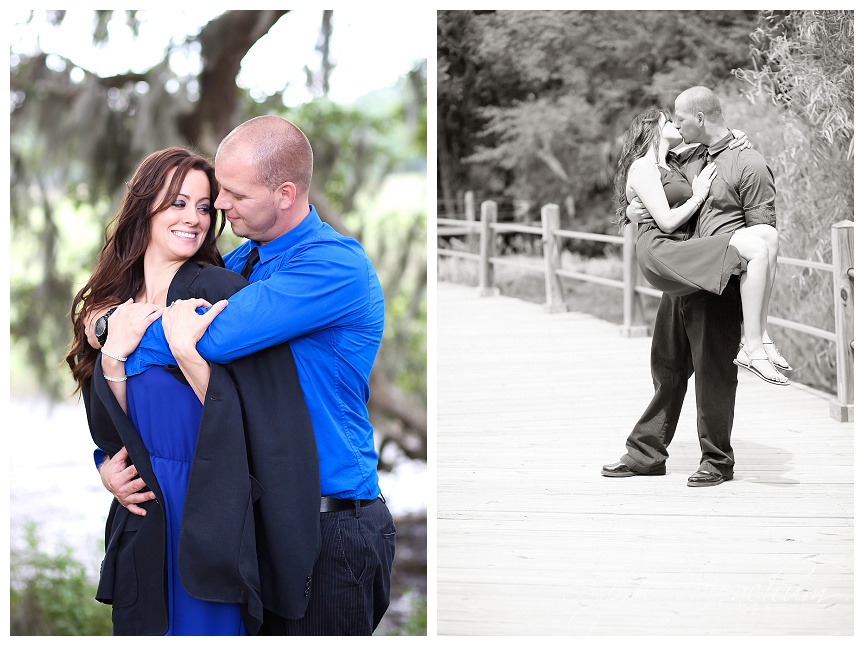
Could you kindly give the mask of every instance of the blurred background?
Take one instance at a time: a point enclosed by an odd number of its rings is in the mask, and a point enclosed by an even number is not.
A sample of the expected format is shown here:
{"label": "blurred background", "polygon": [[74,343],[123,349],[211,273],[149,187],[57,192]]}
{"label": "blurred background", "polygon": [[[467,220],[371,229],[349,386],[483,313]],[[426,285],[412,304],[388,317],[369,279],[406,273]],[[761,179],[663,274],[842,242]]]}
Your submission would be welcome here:
{"label": "blurred background", "polygon": [[[692,85],[714,88],[722,102],[728,126],[745,131],[756,149],[764,155],[776,178],[780,256],[831,263],[831,225],[853,217],[853,11],[652,11],[439,11],[437,39],[437,197],[439,218],[464,218],[465,193],[473,192],[477,220],[481,201],[497,201],[499,221],[537,224],[543,204],[559,204],[563,229],[617,235],[611,189],[625,130],[635,115],[650,107],[673,109],[675,96]],[[771,301],[771,315],[827,330],[834,330],[832,274],[780,264]],[[795,369],[792,379],[830,393],[836,388],[835,344],[794,330],[773,327],[772,337]],[[568,239],[562,258],[563,269],[621,280],[623,260],[616,245]],[[565,282],[568,307],[620,324],[623,306],[620,291],[581,281]],[[504,266],[494,274],[501,293],[543,303],[543,276]],[[438,280],[478,285],[477,263],[452,256],[438,258]],[[508,233],[498,254],[538,259],[542,256],[539,237]],[[437,246],[477,253],[465,239],[440,237]],[[650,328],[658,300],[650,298],[646,316]]]}
{"label": "blurred background", "polygon": [[[110,608],[93,601],[110,495],[100,486],[84,412],[63,359],[71,339],[69,312],[72,297],[88,277],[104,238],[104,230],[137,163],[149,153],[173,145],[190,146],[213,158],[218,142],[241,121],[263,114],[281,115],[300,126],[313,144],[315,163],[311,200],[324,220],[363,243],[380,276],[387,304],[387,328],[371,382],[370,414],[375,425],[382,489],[396,520],[398,539],[391,605],[378,634],[426,634],[426,59],[425,45],[431,25],[408,12],[397,17],[401,29],[383,34],[378,20],[365,10],[226,11],[177,9],[173,11],[50,11],[10,10],[10,136],[11,192],[10,333],[12,456],[10,477],[11,634],[110,634]],[[239,244],[227,226],[219,245],[223,254]]]}

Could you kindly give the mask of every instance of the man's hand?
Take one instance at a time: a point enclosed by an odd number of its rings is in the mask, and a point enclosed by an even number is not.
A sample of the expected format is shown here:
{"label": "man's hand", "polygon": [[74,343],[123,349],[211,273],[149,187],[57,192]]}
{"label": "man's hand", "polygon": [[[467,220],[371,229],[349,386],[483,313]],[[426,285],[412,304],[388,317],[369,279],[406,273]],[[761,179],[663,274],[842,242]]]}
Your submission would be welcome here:
{"label": "man's hand", "polygon": [[126,467],[126,461],[128,457],[128,452],[123,446],[113,457],[105,460],[99,468],[100,477],[106,489],[113,494],[118,501],[132,513],[142,516],[146,516],[146,511],[137,504],[155,499],[156,495],[152,491],[140,492],[146,485],[138,473],[134,465]]}
{"label": "man's hand", "polygon": [[[162,315],[164,332],[170,348],[175,355],[179,352],[188,354],[195,353],[195,346],[217,315],[223,311],[228,304],[228,300],[222,300],[211,306],[208,301],[199,298],[195,299],[178,300],[165,309]],[[204,307],[210,308],[203,314],[199,315],[195,309]]]}
{"label": "man's hand", "polygon": [[626,210],[626,217],[632,222],[639,224],[652,221],[653,219],[648,211],[638,197],[635,197],[628,206]]}

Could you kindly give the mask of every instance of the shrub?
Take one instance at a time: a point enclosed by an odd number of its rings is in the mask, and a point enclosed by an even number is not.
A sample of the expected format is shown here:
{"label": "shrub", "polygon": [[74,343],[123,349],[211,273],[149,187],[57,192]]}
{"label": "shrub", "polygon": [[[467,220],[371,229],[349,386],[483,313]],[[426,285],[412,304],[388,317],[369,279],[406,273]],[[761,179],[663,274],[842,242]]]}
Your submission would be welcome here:
{"label": "shrub", "polygon": [[90,580],[83,565],[74,558],[71,547],[62,545],[58,554],[48,554],[41,552],[35,524],[29,523],[26,528],[26,548],[10,551],[10,634],[43,636],[112,635],[111,608],[95,601],[96,583]]}

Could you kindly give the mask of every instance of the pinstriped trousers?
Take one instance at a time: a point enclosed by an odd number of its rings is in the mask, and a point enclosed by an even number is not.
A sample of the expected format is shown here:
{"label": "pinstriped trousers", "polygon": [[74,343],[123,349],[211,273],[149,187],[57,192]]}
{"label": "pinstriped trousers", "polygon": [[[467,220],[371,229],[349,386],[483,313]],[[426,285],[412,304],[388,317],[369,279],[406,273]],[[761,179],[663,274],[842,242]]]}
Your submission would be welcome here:
{"label": "pinstriped trousers", "polygon": [[389,606],[391,570],[395,551],[396,532],[391,513],[381,499],[365,507],[357,506],[353,509],[321,513],[321,551],[313,568],[309,605],[303,618],[294,620],[285,619],[265,610],[264,622],[259,635],[371,635]]}
{"label": "pinstriped trousers", "polygon": [[738,369],[733,362],[737,352],[741,333],[740,281],[733,275],[721,296],[702,291],[685,296],[673,297],[663,293],[657,313],[651,351],[651,371],[655,389],[654,396],[626,441],[626,453],[620,460],[634,471],[645,472],[664,463],[668,457],[667,449],[675,434],[690,376],[695,373],[695,387],[697,416],[696,425],[702,455],[699,468],[723,475],[732,475],[735,462],[731,442],[731,436],[738,379]]}

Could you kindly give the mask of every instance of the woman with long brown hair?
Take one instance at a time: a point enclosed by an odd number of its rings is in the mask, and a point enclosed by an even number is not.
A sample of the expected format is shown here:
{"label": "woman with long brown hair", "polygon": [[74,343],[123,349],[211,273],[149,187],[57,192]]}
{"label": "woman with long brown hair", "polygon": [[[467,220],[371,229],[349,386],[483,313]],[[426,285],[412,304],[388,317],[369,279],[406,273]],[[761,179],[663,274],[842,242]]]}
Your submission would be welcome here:
{"label": "woman with long brown hair", "polygon": [[[235,604],[195,598],[182,585],[178,555],[184,506],[211,369],[194,348],[202,331],[190,329],[177,309],[210,308],[201,318],[204,328],[226,305],[226,298],[246,285],[245,279],[225,269],[216,242],[222,227],[214,205],[219,189],[209,160],[178,146],[150,154],[136,170],[117,214],[111,221],[92,276],[74,298],[71,313],[74,339],[67,360],[86,405],[91,434],[103,455],[130,455],[129,471],[138,473],[149,489],[139,494],[132,512],[113,501],[106,529],[106,552],[96,599],[113,604],[114,634],[246,635],[244,623],[249,611],[238,594]],[[127,380],[123,364],[151,322],[162,315],[164,329],[181,372],[157,366]],[[110,335],[100,335],[101,351],[89,345],[84,322],[116,302],[122,303],[103,319],[110,322]],[[196,297],[166,308],[169,290],[178,290]],[[242,444],[242,427],[235,430]]]}
{"label": "woman with long brown hair", "polygon": [[[626,212],[629,203],[638,197],[650,214],[652,220],[640,223],[636,249],[638,264],[649,283],[670,295],[679,296],[703,290],[716,294],[722,293],[731,275],[739,270],[748,272],[741,282],[741,297],[743,316],[743,331],[740,351],[735,363],[749,370],[768,383],[788,386],[789,380],[777,370],[792,370],[773,346],[767,331],[767,303],[778,241],[777,230],[768,225],[743,228],[731,233],[702,237],[690,237],[687,224],[705,202],[716,173],[716,165],[710,162],[690,183],[677,161],[668,153],[682,143],[682,138],[666,110],[650,109],[635,117],[627,131],[614,182],[617,222],[620,228],[628,223]],[[768,253],[772,245],[775,253]]]}

